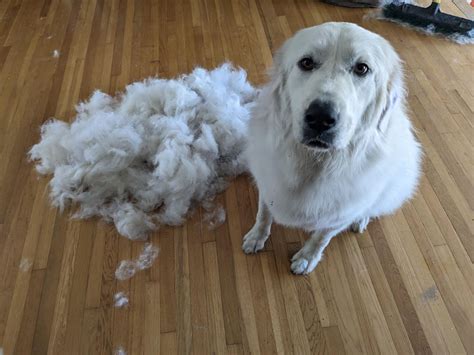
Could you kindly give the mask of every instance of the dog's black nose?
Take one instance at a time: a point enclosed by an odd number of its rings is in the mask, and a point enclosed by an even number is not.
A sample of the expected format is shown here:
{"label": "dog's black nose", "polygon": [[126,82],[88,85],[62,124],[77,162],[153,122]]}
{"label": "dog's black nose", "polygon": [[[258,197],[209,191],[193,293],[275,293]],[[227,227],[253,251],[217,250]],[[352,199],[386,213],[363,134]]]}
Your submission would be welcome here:
{"label": "dog's black nose", "polygon": [[322,132],[326,131],[330,129],[336,125],[337,118],[337,114],[333,107],[330,103],[325,101],[315,100],[309,106],[305,113],[305,120],[310,129],[318,132]]}

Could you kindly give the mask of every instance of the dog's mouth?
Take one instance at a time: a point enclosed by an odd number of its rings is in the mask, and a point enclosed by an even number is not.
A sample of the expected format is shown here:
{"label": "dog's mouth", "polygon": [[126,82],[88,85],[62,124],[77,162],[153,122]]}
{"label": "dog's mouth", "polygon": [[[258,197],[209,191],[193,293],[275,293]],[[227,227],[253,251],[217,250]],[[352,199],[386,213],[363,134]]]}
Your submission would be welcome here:
{"label": "dog's mouth", "polygon": [[324,149],[330,149],[331,145],[326,142],[317,138],[312,138],[305,141],[304,144],[310,147]]}

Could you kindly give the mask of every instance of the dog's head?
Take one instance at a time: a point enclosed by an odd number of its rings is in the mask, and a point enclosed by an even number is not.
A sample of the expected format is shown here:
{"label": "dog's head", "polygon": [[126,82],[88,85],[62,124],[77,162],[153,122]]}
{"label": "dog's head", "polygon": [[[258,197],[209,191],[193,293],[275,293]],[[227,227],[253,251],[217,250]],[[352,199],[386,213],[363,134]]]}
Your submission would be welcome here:
{"label": "dog's head", "polygon": [[271,86],[277,105],[288,112],[290,117],[283,118],[292,121],[287,123],[297,141],[316,150],[345,149],[356,136],[358,132],[365,132],[370,129],[383,131],[387,124],[384,120],[388,112],[403,95],[402,73],[400,59],[389,43],[381,37],[354,24],[346,23],[327,23],[302,30],[284,44],[275,57]]}

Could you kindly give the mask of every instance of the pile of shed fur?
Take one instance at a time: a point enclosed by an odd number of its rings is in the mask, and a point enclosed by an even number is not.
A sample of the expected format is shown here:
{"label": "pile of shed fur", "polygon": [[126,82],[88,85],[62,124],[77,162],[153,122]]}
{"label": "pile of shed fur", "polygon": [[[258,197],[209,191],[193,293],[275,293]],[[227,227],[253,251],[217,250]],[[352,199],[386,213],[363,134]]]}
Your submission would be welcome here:
{"label": "pile of shed fur", "polygon": [[77,206],[76,217],[83,218],[98,216],[114,223],[119,233],[131,239],[140,239],[161,224],[180,225],[192,207],[200,204],[209,207],[214,195],[225,188],[228,179],[242,173],[246,168],[243,152],[251,107],[258,92],[247,82],[245,70],[235,70],[229,63],[210,71],[198,68],[191,73],[173,80],[154,78],[129,85],[123,94],[113,97],[99,91],[95,92],[89,100],[77,106],[77,116],[71,124],[54,119],[44,124],[41,130],[41,141],[30,150],[30,158],[36,162],[36,169],[40,174],[53,174],[50,184],[52,203],[62,210],[71,203]]}

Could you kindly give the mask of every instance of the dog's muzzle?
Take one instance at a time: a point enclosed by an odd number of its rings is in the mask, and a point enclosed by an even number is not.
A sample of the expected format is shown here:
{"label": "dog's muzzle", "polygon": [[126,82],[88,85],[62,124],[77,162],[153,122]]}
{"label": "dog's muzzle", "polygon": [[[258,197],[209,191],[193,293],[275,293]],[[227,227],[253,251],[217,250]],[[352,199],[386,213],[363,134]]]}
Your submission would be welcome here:
{"label": "dog's muzzle", "polygon": [[303,144],[313,147],[328,149],[332,146],[335,136],[334,129],[337,123],[338,115],[331,103],[326,101],[315,100],[309,106],[305,113],[303,131]]}

